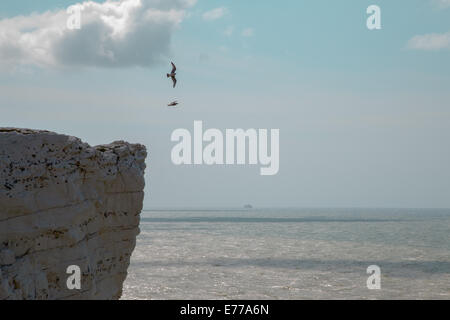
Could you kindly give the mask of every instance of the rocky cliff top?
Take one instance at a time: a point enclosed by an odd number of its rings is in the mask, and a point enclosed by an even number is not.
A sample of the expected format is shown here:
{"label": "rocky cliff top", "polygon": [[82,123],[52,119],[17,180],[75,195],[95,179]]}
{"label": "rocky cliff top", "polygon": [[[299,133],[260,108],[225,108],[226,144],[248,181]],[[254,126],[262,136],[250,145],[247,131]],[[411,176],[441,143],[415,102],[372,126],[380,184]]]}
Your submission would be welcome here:
{"label": "rocky cliff top", "polygon": [[[117,141],[110,144],[92,147],[75,137],[57,134],[49,131],[12,128],[0,128],[0,299],[46,299],[87,298],[110,299],[120,297],[122,285],[139,229],[139,215],[142,210],[146,149],[143,145]],[[77,263],[81,266],[83,287],[79,290],[69,290],[65,282],[67,265]]]}

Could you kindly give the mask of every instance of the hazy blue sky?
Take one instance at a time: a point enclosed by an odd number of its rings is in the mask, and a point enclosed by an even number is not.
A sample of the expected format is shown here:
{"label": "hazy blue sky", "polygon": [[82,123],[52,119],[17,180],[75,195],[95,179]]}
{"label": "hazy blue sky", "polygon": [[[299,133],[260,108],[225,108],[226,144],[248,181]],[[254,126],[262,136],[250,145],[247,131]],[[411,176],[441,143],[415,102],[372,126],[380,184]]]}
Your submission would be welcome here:
{"label": "hazy blue sky", "polygon": [[[145,144],[149,150],[145,207],[240,206],[249,202],[256,206],[391,207],[450,207],[450,0],[301,1],[201,0],[124,0],[132,9],[125,6],[107,10],[107,4],[89,7],[82,13],[82,30],[66,30],[66,8],[77,1],[1,0],[0,8],[0,125],[44,129],[77,136],[92,145],[124,140]],[[193,120],[203,120],[205,128],[280,128],[280,172],[274,176],[259,176],[259,166],[174,166],[170,160],[172,130],[179,128],[192,130]],[[381,7],[382,30],[369,31],[366,26],[366,7],[375,3]],[[165,75],[171,59],[177,63],[179,83],[174,90]],[[175,97],[182,103],[179,109],[170,109],[164,106]]]}

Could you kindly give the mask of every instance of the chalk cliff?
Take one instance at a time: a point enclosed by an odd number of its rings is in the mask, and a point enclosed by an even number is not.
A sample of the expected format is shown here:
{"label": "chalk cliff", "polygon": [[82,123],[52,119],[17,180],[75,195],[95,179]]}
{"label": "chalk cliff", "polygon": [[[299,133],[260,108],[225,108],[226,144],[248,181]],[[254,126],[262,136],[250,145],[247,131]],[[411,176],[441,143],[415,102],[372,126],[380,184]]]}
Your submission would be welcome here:
{"label": "chalk cliff", "polygon": [[[92,147],[77,138],[45,131],[10,128],[0,128],[0,299],[119,299],[139,229],[140,213],[142,209],[146,151],[145,146],[118,141],[107,145]],[[72,265],[80,266],[81,274],[81,289],[68,290],[67,279],[72,275],[67,273],[67,268]]]}

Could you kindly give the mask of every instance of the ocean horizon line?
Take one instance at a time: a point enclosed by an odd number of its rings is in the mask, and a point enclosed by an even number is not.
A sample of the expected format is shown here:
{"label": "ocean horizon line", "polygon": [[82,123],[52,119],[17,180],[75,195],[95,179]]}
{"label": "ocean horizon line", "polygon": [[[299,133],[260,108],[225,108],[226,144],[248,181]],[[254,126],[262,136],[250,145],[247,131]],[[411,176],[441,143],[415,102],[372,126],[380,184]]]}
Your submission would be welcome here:
{"label": "ocean horizon line", "polygon": [[337,207],[323,206],[312,207],[300,206],[253,206],[252,208],[238,207],[206,207],[160,207],[144,208],[143,211],[241,211],[264,210],[330,210],[450,210],[450,208],[440,207],[371,207],[355,206],[343,207],[335,206]]}

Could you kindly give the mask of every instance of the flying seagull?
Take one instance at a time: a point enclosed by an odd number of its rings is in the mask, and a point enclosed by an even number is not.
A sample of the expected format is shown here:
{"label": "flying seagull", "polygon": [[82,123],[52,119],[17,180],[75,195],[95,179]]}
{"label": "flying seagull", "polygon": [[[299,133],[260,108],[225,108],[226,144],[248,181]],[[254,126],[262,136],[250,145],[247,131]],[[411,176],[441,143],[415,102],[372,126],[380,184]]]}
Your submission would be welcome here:
{"label": "flying seagull", "polygon": [[176,67],[173,62],[171,62],[172,66],[172,70],[170,74],[167,74],[167,78],[171,78],[173,82],[173,87],[174,89],[177,82],[176,77]]}
{"label": "flying seagull", "polygon": [[168,106],[174,106],[178,105],[178,102],[176,101],[174,101],[170,103],[169,102]]}

